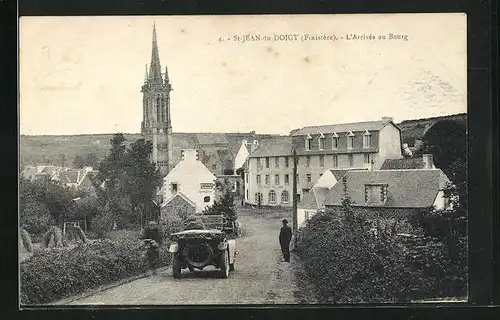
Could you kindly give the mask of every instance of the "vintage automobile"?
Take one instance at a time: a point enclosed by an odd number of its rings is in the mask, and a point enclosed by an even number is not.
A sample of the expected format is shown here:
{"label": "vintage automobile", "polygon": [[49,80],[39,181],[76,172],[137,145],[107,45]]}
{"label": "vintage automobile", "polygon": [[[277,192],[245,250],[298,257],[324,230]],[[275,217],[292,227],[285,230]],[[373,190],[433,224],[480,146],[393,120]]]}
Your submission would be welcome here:
{"label": "vintage automobile", "polygon": [[210,228],[189,229],[169,235],[171,243],[169,249],[172,256],[172,272],[174,278],[179,278],[183,269],[188,268],[192,273],[196,269],[201,270],[208,266],[213,266],[219,269],[220,274],[222,278],[229,278],[229,271],[234,271],[235,257],[237,253],[235,249],[235,239],[229,239],[227,234],[224,229],[222,220],[218,223],[206,223]]}

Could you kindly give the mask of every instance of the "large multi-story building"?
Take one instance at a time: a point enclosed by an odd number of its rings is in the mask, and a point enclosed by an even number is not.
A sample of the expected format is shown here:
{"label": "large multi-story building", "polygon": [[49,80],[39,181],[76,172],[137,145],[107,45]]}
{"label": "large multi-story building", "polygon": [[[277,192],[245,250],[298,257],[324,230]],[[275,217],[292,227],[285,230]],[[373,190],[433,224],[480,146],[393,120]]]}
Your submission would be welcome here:
{"label": "large multi-story building", "polygon": [[260,196],[261,205],[275,205],[292,206],[292,196],[293,149],[297,154],[298,158],[297,175],[297,191],[300,200],[304,194],[308,193],[314,184],[327,169],[379,169],[386,159],[398,159],[402,158],[401,130],[394,124],[392,118],[385,117],[378,121],[374,121],[306,127],[292,131],[290,136],[262,140],[257,150],[249,156],[245,178],[245,201],[250,204],[258,204]]}

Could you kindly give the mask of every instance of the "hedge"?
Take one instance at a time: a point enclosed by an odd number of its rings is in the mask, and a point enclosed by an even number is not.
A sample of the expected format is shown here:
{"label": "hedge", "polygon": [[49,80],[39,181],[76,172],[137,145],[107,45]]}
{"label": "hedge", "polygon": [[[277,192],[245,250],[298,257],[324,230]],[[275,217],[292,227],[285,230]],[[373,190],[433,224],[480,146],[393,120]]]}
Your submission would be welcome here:
{"label": "hedge", "polygon": [[462,259],[460,264],[451,260],[443,246],[431,243],[426,239],[422,242],[404,241],[389,230],[378,230],[377,234],[363,227],[363,223],[351,223],[344,218],[340,218],[320,212],[310,220],[301,232],[301,237],[296,250],[304,263],[305,270],[317,289],[318,295],[317,300],[321,303],[398,303],[424,298],[434,298],[438,296],[457,296],[466,294],[467,272]]}
{"label": "hedge", "polygon": [[[46,250],[36,253],[29,259],[20,263],[21,299],[21,305],[32,305],[48,303],[93,289],[97,287],[146,272],[149,267],[145,258],[145,247],[142,241],[136,238],[121,238],[120,241],[112,241],[107,239],[95,241],[85,245],[80,245],[71,250],[63,249]],[[162,246],[160,254],[160,266],[169,265],[169,257],[166,246]]]}

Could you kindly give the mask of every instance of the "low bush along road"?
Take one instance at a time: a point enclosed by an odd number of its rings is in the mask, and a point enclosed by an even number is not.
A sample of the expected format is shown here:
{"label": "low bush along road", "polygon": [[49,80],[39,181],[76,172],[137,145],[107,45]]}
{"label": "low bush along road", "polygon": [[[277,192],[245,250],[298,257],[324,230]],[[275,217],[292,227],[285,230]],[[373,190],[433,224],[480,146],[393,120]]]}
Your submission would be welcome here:
{"label": "low bush along road", "polygon": [[295,264],[292,256],[291,263],[283,263],[278,241],[278,235],[281,224],[281,219],[245,214],[238,218],[244,229],[242,237],[236,240],[236,249],[239,253],[236,258],[235,271],[230,273],[229,279],[221,279],[212,267],[208,267],[202,271],[197,270],[193,273],[183,269],[183,276],[179,279],[173,279],[171,269],[167,267],[161,270],[158,275],[136,280],[70,303],[71,304],[102,304],[106,305],[121,304],[125,305],[138,304],[281,304],[299,303],[295,297],[298,290],[295,285],[293,268]]}

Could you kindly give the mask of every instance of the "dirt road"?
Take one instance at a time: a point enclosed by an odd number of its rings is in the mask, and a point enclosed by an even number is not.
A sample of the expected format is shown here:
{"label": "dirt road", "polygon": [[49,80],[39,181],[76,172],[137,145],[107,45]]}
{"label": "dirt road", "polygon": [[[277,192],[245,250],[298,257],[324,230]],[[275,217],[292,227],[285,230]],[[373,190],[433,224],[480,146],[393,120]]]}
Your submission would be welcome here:
{"label": "dirt road", "polygon": [[155,276],[139,279],[71,303],[75,305],[89,304],[108,305],[162,304],[160,305],[179,304],[289,304],[298,303],[294,293],[297,289],[294,283],[292,267],[294,260],[293,256],[291,263],[283,263],[278,242],[278,233],[280,226],[280,218],[267,218],[241,214],[239,218],[245,231],[243,237],[237,239],[237,250],[239,254],[235,263],[235,271],[231,273],[228,279],[221,279],[209,269],[192,273],[184,269],[182,279],[173,279],[171,271],[168,267]]}

